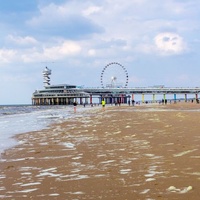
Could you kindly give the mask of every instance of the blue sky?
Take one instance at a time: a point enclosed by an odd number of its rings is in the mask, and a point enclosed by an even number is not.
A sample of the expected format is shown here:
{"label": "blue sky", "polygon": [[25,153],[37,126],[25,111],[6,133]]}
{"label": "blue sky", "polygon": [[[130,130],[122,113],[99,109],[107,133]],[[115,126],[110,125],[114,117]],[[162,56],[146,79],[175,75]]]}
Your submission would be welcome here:
{"label": "blue sky", "polygon": [[106,65],[111,62],[119,62],[127,69],[129,76],[128,87],[146,87],[154,85],[164,85],[167,87],[199,87],[200,85],[200,10],[200,0],[131,0],[127,1],[117,0],[113,1],[109,0],[95,0],[91,1],[69,0],[0,0],[0,86],[1,90],[0,97],[0,104],[25,104],[31,103],[31,97],[34,90],[43,88],[43,82],[42,71],[47,65],[52,71],[51,80],[51,84],[63,84],[61,83],[81,85],[88,87],[100,86],[100,80],[101,72]]}

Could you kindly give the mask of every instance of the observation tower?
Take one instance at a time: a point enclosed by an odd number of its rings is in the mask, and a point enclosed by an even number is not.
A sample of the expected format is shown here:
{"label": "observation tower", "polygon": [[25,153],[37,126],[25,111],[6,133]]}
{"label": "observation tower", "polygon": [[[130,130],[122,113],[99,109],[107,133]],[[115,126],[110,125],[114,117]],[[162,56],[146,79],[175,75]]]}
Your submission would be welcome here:
{"label": "observation tower", "polygon": [[44,87],[50,85],[50,77],[49,76],[51,75],[51,71],[52,70],[48,69],[48,67],[44,67],[46,68],[44,69],[42,75],[43,73],[43,77],[44,81],[43,79]]}

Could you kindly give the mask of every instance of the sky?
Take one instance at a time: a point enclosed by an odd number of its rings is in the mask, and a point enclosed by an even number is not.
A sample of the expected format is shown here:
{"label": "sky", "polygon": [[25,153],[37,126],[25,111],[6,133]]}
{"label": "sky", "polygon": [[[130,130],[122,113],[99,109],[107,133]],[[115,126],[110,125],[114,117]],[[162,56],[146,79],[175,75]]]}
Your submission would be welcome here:
{"label": "sky", "polygon": [[101,87],[100,77],[103,70],[105,77],[116,73],[123,79],[124,71],[113,64],[106,68],[109,63],[118,62],[128,71],[128,87],[147,87],[157,85],[163,85],[166,87],[200,87],[200,0],[131,0],[127,1],[117,0],[34,0],[0,0],[0,105],[11,104],[31,104],[31,100],[32,94],[35,90],[44,88],[42,72],[46,66],[52,70],[51,80],[51,84],[73,84],[86,87]]}

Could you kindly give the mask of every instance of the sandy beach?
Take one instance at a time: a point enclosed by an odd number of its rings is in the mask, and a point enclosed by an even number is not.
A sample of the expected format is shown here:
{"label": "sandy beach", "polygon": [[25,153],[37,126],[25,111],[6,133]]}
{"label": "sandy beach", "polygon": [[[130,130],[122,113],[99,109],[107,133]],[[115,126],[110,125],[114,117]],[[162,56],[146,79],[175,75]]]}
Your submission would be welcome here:
{"label": "sandy beach", "polygon": [[101,108],[97,109],[91,109],[86,116],[70,119],[63,123],[55,124],[48,128],[40,131],[17,135],[16,137],[19,142],[19,145],[7,150],[1,155],[0,166],[0,199],[40,199],[47,200],[51,199],[68,200],[95,200],[99,199],[108,200],[151,200],[164,199],[196,200],[200,199],[200,104],[192,103],[181,103],[165,105],[118,106],[106,107],[104,111]]}

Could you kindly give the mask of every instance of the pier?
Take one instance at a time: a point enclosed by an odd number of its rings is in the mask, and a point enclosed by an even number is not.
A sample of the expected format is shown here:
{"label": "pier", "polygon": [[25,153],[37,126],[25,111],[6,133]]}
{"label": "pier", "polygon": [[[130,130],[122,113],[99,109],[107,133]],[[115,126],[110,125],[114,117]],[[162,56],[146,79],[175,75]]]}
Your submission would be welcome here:
{"label": "pier", "polygon": [[129,88],[88,88],[83,90],[91,95],[89,96],[99,96],[102,98],[106,98],[108,103],[114,103],[115,100],[121,98],[121,102],[127,102],[127,98],[133,100],[134,100],[134,95],[139,94],[141,95],[141,100],[144,104],[145,100],[145,95],[151,95],[152,97],[152,102],[156,102],[156,95],[161,95],[164,97],[162,98],[165,102],[166,98],[167,93],[168,94],[172,94],[174,102],[176,102],[178,93],[179,94],[181,94],[182,98],[184,98],[186,102],[188,99],[188,95],[192,94],[194,99],[196,100],[198,99],[198,95],[200,92],[200,88],[194,87],[196,88],[192,88],[186,87],[188,88],[180,87],[171,87],[173,88],[167,87],[158,88],[154,87],[133,87]]}
{"label": "pier", "polygon": [[94,99],[98,99],[99,104],[103,98],[105,99],[107,104],[111,102],[111,104],[116,102],[127,103],[130,101],[135,101],[134,96],[139,94],[141,97],[141,102],[145,103],[145,99],[146,95],[152,96],[151,101],[156,103],[156,95],[162,95],[164,101],[168,100],[167,99],[167,95],[169,94],[173,95],[173,101],[176,102],[177,100],[177,95],[181,94],[182,98],[186,101],[188,100],[188,96],[192,94],[194,101],[198,100],[198,95],[200,92],[200,88],[194,87],[196,88],[192,88],[186,87],[188,88],[178,87],[174,88],[167,87],[162,88],[144,87],[122,88],[80,88],[73,85],[67,85],[65,84],[61,85],[46,86],[45,89],[36,91],[33,93],[32,102],[33,105],[64,105],[73,104],[74,101],[76,101],[80,104],[92,104]]}
{"label": "pier", "polygon": [[[199,102],[198,96],[200,92],[200,87],[166,87],[162,86],[150,87],[115,87],[115,85],[109,85],[112,87],[90,87],[86,88],[73,85],[66,84],[52,85],[50,83],[50,79],[51,71],[46,67],[43,72],[44,82],[43,80],[44,85],[44,89],[38,90],[35,91],[32,96],[32,105],[70,105],[75,101],[80,104],[93,104],[93,101],[100,103],[104,98],[107,104],[112,104],[118,102],[122,103],[126,103],[135,102],[135,95],[141,95],[141,102],[144,103],[146,102],[145,97],[151,95],[151,102],[155,102],[159,100],[156,99],[156,95],[161,95],[162,97],[159,101],[162,99],[163,103],[167,101],[167,95],[171,95],[174,97],[169,100],[177,101],[177,95],[181,96],[182,100],[188,101],[188,97],[190,94],[190,99],[193,101]],[[128,76],[126,70],[126,79]]]}

